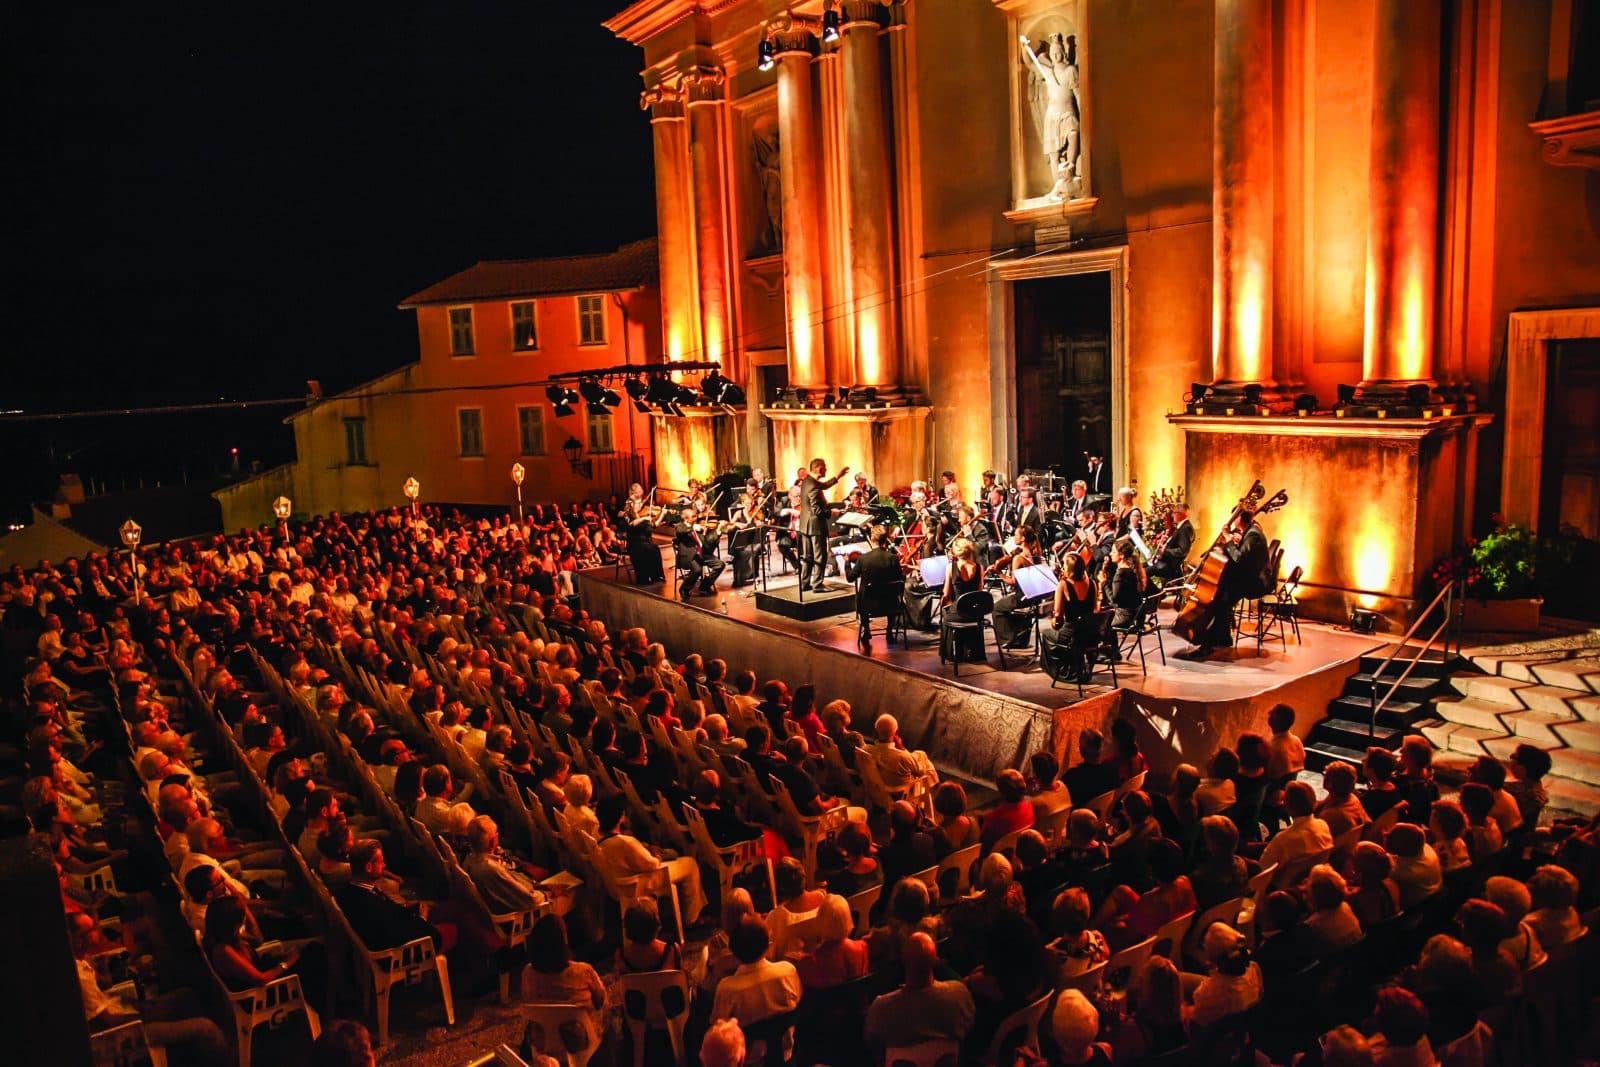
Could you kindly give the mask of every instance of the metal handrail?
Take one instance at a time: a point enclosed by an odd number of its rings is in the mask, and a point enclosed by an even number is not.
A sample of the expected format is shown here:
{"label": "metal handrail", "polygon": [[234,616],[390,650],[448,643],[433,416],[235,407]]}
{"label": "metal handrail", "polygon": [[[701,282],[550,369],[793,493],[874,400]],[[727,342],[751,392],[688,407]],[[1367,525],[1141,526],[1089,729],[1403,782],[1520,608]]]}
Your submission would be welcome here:
{"label": "metal handrail", "polygon": [[[1447,632],[1458,615],[1458,601],[1464,591],[1456,588],[1463,583],[1461,579],[1454,579],[1446,584],[1419,615],[1392,651],[1374,671],[1371,681],[1369,739],[1375,736],[1376,720],[1379,713],[1387,704],[1441,635],[1445,633],[1444,652],[1448,654],[1451,637]],[[1445,606],[1444,617],[1400,674],[1380,699],[1379,690],[1383,673],[1405,648],[1421,625],[1443,600]],[[1456,634],[1457,648],[1459,652],[1459,630]]]}

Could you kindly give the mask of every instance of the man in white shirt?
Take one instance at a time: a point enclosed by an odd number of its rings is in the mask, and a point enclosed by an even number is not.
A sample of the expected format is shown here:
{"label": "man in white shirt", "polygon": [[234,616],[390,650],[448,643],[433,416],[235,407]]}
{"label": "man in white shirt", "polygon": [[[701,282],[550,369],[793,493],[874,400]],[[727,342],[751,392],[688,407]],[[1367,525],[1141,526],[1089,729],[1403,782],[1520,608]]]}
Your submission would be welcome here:
{"label": "man in white shirt", "polygon": [[[91,938],[97,927],[87,914],[78,913],[69,918],[78,980],[85,1018],[90,1032],[97,1033],[134,1021],[141,1021],[140,1007],[100,988],[91,955],[95,948]],[[196,1062],[226,1063],[229,1056],[227,1040],[215,1022],[202,1016],[163,1021],[142,1017],[146,1040],[158,1048],[180,1048]]]}
{"label": "man in white shirt", "polygon": [[1284,807],[1291,819],[1290,825],[1282,830],[1269,841],[1260,858],[1263,867],[1285,863],[1332,848],[1333,838],[1327,823],[1313,814],[1316,801],[1315,792],[1311,784],[1301,781],[1293,781],[1284,790]]}
{"label": "man in white shirt", "polygon": [[449,769],[440,763],[428,768],[423,775],[422,782],[425,795],[418,803],[415,814],[416,819],[432,834],[447,834],[451,832],[452,809],[457,806],[451,803],[453,785]]}
{"label": "man in white shirt", "polygon": [[741,738],[749,728],[762,720],[757,710],[760,701],[754,694],[756,683],[756,675],[747,669],[735,675],[733,681],[733,690],[725,695],[727,708],[728,724],[733,735]]}
{"label": "man in white shirt", "polygon": [[926,754],[905,750],[898,734],[898,722],[892,714],[879,715],[874,724],[875,743],[866,749],[874,759],[881,779],[890,792],[899,792],[909,788],[919,781],[925,781],[931,785],[938,779]]}
{"label": "man in white shirt", "polygon": [[[800,1003],[802,986],[795,966],[787,961],[770,961],[765,958],[770,943],[766,926],[754,916],[747,916],[729,933],[729,948],[739,964],[735,972],[717,984],[712,1011],[712,1020],[732,1018],[745,1028],[777,1015],[795,1011]],[[753,1042],[749,1059],[758,1063],[764,1058],[765,1048]],[[792,1046],[792,1027],[785,1035],[785,1050]]]}
{"label": "man in white shirt", "polygon": [[499,842],[498,829],[493,819],[486,815],[479,815],[469,824],[468,835],[471,850],[464,863],[464,868],[477,887],[490,911],[496,915],[525,910],[543,905],[545,897],[531,877],[515,869],[498,856]]}
{"label": "man in white shirt", "polygon": [[[598,845],[601,858],[618,877],[648,876],[662,870],[673,886],[677,887],[684,924],[694,924],[706,905],[698,862],[691,857],[681,857],[665,860],[626,831],[626,799],[621,796],[611,796],[599,805],[598,816],[602,835]],[[661,884],[651,890],[658,894],[664,893],[668,886]]]}

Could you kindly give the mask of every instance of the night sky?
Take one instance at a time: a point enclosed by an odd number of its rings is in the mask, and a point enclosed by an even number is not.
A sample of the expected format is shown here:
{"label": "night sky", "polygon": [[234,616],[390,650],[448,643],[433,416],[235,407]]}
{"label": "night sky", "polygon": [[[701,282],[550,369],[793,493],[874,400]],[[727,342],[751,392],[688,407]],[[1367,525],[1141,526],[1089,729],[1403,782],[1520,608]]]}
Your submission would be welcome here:
{"label": "night sky", "polygon": [[[0,73],[4,86],[5,331],[0,409],[63,410],[300,395],[310,377],[332,392],[416,358],[414,315],[395,308],[406,295],[478,260],[606,250],[655,230],[650,131],[638,106],[640,53],[599,26],[623,0],[472,0],[419,6],[314,4],[10,4],[0,34]],[[283,408],[222,416],[130,417],[44,424],[0,424],[0,507],[8,518],[29,500],[45,499],[63,469],[108,482],[220,471],[238,446],[242,464],[282,462],[292,450]]]}

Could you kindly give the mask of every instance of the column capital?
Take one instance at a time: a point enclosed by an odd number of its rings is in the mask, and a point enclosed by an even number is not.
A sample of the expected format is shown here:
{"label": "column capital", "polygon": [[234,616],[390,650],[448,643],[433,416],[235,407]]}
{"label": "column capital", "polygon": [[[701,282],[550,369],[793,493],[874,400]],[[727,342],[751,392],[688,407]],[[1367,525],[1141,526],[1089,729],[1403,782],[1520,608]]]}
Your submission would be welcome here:
{"label": "column capital", "polygon": [[766,34],[773,46],[775,59],[781,59],[788,55],[800,54],[813,59],[821,52],[819,39],[820,23],[792,15],[782,15],[768,22],[766,28]]}
{"label": "column capital", "polygon": [[666,84],[659,84],[647,88],[640,94],[640,109],[650,112],[650,122],[682,120],[685,116],[684,103],[684,92],[680,86]]}
{"label": "column capital", "polygon": [[684,72],[682,80],[683,84],[683,93],[689,106],[706,103],[718,103],[726,98],[726,72],[721,66],[697,66]]}
{"label": "column capital", "polygon": [[847,30],[856,24],[869,23],[881,29],[890,24],[888,5],[878,0],[842,0],[840,5],[842,28]]}

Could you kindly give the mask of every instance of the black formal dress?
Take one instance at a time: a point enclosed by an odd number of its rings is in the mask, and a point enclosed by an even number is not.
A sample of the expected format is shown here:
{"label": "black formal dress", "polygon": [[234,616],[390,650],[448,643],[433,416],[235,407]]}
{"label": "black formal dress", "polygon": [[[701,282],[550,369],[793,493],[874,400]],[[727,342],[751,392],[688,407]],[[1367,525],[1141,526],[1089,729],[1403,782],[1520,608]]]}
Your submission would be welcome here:
{"label": "black formal dress", "polygon": [[665,582],[660,551],[652,537],[652,522],[647,518],[640,518],[641,507],[630,501],[623,515],[626,526],[626,547],[633,567],[636,585],[647,585]]}
{"label": "black formal dress", "polygon": [[[953,632],[954,641],[953,656],[964,662],[985,662],[982,628],[968,628]],[[959,563],[952,561],[949,577],[950,599],[944,610],[954,613],[957,604],[965,593],[983,589],[983,575],[981,567],[975,568],[971,577],[963,577]]]}
{"label": "black formal dress", "polygon": [[1095,587],[1093,582],[1085,581],[1085,590],[1081,596],[1073,582],[1063,580],[1057,585],[1063,599],[1061,624],[1041,628],[1040,637],[1042,649],[1041,663],[1047,667],[1062,666],[1066,677],[1079,677],[1086,669],[1087,665],[1083,649],[1093,644],[1098,637],[1095,613],[1096,609]]}

